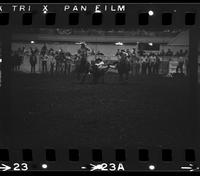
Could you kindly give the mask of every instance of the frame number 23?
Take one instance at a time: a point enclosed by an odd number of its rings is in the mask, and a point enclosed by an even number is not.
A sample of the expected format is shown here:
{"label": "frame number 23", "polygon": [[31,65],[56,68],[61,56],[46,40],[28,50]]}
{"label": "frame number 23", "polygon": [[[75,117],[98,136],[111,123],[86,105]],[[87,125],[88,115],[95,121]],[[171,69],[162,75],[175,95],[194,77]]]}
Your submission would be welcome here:
{"label": "frame number 23", "polygon": [[13,169],[15,171],[27,171],[28,169],[28,165],[25,163],[14,163],[13,166],[14,166]]}

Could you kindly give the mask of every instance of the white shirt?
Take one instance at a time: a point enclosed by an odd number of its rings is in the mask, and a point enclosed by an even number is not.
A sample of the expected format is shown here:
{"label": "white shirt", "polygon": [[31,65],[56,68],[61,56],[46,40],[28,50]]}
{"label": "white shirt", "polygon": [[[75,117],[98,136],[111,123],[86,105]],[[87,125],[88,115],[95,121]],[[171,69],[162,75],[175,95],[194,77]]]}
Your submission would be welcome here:
{"label": "white shirt", "polygon": [[105,68],[102,66],[104,66],[104,62],[102,61],[99,63],[95,63],[96,66],[101,69],[101,68]]}
{"label": "white shirt", "polygon": [[52,63],[56,63],[56,62],[55,58],[51,55],[49,55],[49,62]]}

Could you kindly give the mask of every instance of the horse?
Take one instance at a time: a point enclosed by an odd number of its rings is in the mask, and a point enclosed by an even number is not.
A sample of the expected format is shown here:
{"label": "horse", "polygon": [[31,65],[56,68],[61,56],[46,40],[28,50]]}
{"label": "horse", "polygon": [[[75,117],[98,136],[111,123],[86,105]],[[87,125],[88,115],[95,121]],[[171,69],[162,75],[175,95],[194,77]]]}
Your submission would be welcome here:
{"label": "horse", "polygon": [[116,67],[118,71],[119,75],[119,81],[123,81],[124,80],[123,77],[125,74],[125,80],[128,80],[129,76],[129,74],[131,67],[130,62],[125,58],[121,58],[117,63]]}
{"label": "horse", "polygon": [[88,75],[88,74],[90,70],[90,64],[85,57],[82,57],[79,59],[78,60],[75,67],[75,73],[77,74],[76,77],[77,75],[77,80],[78,80],[82,83],[84,83],[87,75]]}

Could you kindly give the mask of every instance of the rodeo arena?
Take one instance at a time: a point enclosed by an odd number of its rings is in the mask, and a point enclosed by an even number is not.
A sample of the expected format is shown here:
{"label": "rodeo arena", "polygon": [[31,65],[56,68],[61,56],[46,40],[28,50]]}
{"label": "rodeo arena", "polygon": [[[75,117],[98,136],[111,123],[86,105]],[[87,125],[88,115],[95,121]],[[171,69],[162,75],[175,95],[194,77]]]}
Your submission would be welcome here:
{"label": "rodeo arena", "polygon": [[[11,46],[12,76],[10,91],[10,116],[13,122],[4,128],[10,128],[14,131],[12,141],[29,146],[33,140],[37,140],[38,145],[45,142],[47,147],[53,140],[65,147],[69,143],[72,147],[83,146],[114,146],[151,145],[160,146],[164,144],[174,147],[177,143],[182,146],[191,142],[194,130],[194,123],[187,118],[193,113],[189,99],[191,88],[188,82],[187,72],[189,49],[189,31],[181,29],[151,30],[124,30],[77,29],[45,28],[18,30],[13,34]],[[19,127],[24,129],[25,133],[20,132]],[[21,138],[15,138],[17,134]]]}
{"label": "rodeo arena", "polygon": [[79,30],[74,31],[69,29],[58,29],[54,30],[40,29],[37,33],[25,34],[15,34],[12,46],[12,58],[13,70],[17,72],[32,73],[36,73],[40,74],[45,73],[53,75],[55,74],[62,73],[69,76],[74,72],[79,72],[85,74],[81,77],[79,74],[76,78],[84,82],[87,75],[93,74],[93,82],[98,83],[100,77],[107,72],[120,73],[120,80],[123,80],[123,74],[125,74],[125,79],[127,80],[129,76],[144,75],[142,76],[153,75],[171,76],[175,73],[180,73],[187,76],[188,48],[188,31],[170,31],[168,30],[160,32],[136,31],[97,31],[93,30],[83,31]]}

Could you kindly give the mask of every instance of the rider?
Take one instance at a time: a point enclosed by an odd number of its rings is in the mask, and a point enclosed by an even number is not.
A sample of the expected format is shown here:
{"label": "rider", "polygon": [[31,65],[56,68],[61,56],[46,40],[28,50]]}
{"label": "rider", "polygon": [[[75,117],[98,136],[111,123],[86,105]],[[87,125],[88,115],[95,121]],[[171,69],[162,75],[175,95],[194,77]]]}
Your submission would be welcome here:
{"label": "rider", "polygon": [[78,50],[78,54],[80,57],[82,62],[88,61],[87,60],[88,50],[90,53],[91,49],[86,46],[86,43],[82,42],[81,44],[81,48]]}
{"label": "rider", "polygon": [[99,70],[100,69],[107,68],[107,66],[105,66],[105,64],[101,58],[97,58],[95,61],[95,64]]}

